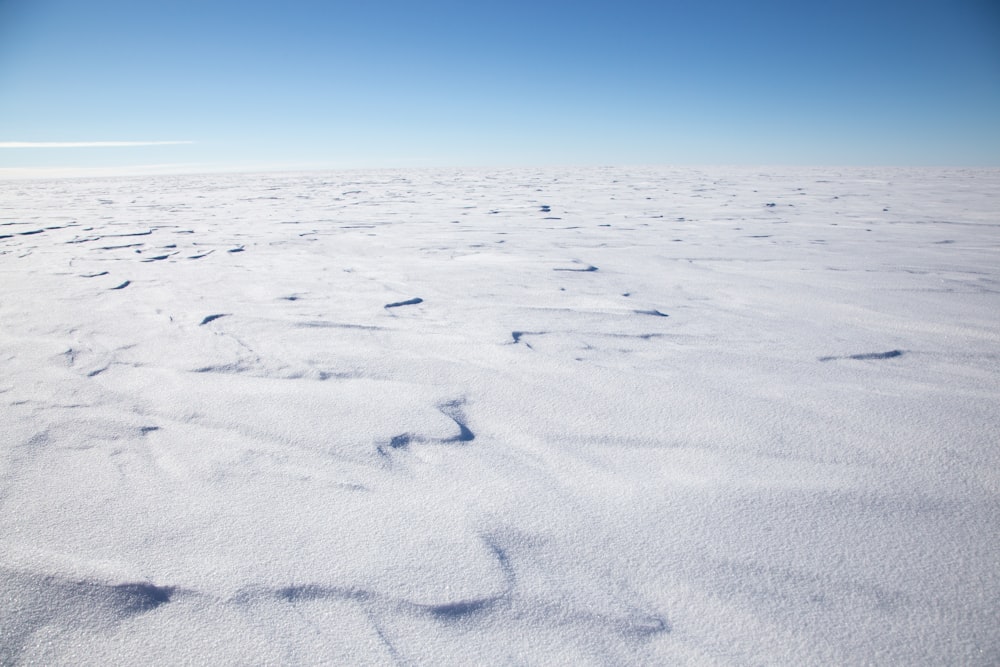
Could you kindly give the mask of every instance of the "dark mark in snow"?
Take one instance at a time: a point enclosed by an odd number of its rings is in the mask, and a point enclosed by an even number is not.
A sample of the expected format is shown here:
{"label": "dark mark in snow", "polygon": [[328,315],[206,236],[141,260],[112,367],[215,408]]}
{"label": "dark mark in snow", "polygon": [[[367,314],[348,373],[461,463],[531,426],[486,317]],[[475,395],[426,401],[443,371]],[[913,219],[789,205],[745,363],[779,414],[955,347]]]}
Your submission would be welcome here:
{"label": "dark mark in snow", "polygon": [[464,443],[473,441],[476,437],[474,433],[467,427],[463,410],[464,400],[454,400],[439,406],[439,410],[446,416],[453,420],[458,426],[460,430],[459,435],[443,440],[446,443]]}
{"label": "dark mark in snow", "polygon": [[668,336],[667,334],[659,333],[647,333],[643,334],[599,334],[615,339],[628,339],[649,340],[657,338],[664,338]]}
{"label": "dark mark in snow", "polygon": [[444,619],[456,619],[480,611],[489,609],[502,599],[498,597],[496,598],[485,598],[439,605],[431,605],[425,607],[430,613],[437,617]]}
{"label": "dark mark in snow", "polygon": [[137,614],[149,611],[169,602],[175,589],[171,587],[160,587],[147,583],[134,583],[130,584],[123,584],[111,587],[118,609],[125,614]]}
{"label": "dark mark in snow", "polygon": [[419,304],[423,302],[422,298],[417,297],[408,300],[386,304],[384,307],[386,309]]}
{"label": "dark mark in snow", "polygon": [[776,204],[772,202],[768,203],[764,206],[771,208],[776,207]]}
{"label": "dark mark in snow", "polygon": [[393,437],[388,445],[394,449],[399,449],[407,447],[413,439],[412,435],[405,433]]}
{"label": "dark mark in snow", "polygon": [[[35,645],[32,636],[48,623],[62,624],[63,620],[76,619],[80,628],[108,627],[103,624],[127,623],[128,619],[151,611],[171,601],[176,589],[172,587],[161,587],[145,582],[109,584],[97,579],[88,579],[77,576],[66,577],[40,572],[30,574],[4,566],[2,574],[8,594],[4,594],[4,636],[0,646],[0,663],[7,665],[19,663],[22,652]],[[18,597],[12,597],[15,590]]]}
{"label": "dark mark in snow", "polygon": [[302,328],[325,328],[348,329],[371,331],[383,330],[383,328],[378,326],[364,325],[349,323],[342,323],[318,320],[313,320],[296,323],[293,325]]}
{"label": "dark mark in snow", "polygon": [[329,588],[316,585],[299,585],[281,588],[273,591],[274,595],[280,599],[290,602],[330,599],[359,600],[369,600],[375,597],[375,593],[362,589],[333,587]]}
{"label": "dark mark in snow", "polygon": [[484,611],[488,611],[500,604],[507,602],[516,583],[516,578],[508,557],[505,551],[498,546],[488,537],[483,537],[484,541],[491,550],[496,558],[506,580],[506,590],[496,595],[487,596],[438,604],[412,604],[408,605],[413,611],[421,613],[428,613],[438,621],[446,623],[459,622],[466,617]]}
{"label": "dark mark in snow", "polygon": [[887,359],[902,356],[903,352],[900,350],[891,350],[891,351],[875,353],[867,353],[851,355],[848,358],[855,360],[868,360]]}
{"label": "dark mark in snow", "polygon": [[355,379],[360,377],[358,373],[352,372],[341,372],[319,371],[317,377],[319,381],[325,381],[332,378],[337,379]]}
{"label": "dark mark in snow", "polygon": [[289,295],[291,296],[279,297],[283,300],[292,301],[297,301],[300,297],[296,295]]}
{"label": "dark mark in snow", "polygon": [[844,356],[830,356],[820,357],[819,361],[823,362],[840,359],[863,360],[878,360],[895,358],[904,355],[903,351],[896,349],[884,352],[866,353]]}
{"label": "dark mark in snow", "polygon": [[140,247],[144,245],[143,243],[134,243],[132,244],[121,245],[100,247],[99,246],[98,250],[109,250],[124,249],[131,248]]}
{"label": "dark mark in snow", "polygon": [[548,205],[543,205],[539,207],[542,213],[543,212],[547,213],[551,211],[551,207]]}
{"label": "dark mark in snow", "polygon": [[230,249],[226,252],[232,253],[235,253],[244,252],[245,248],[241,246],[236,248]]}
{"label": "dark mark in snow", "polygon": [[119,290],[123,289],[131,284],[131,280],[127,280],[115,287],[109,289],[115,290]]}
{"label": "dark mark in snow", "polygon": [[22,232],[19,232],[18,235],[33,235],[42,233],[46,230],[42,229],[37,229],[39,230],[34,230]]}
{"label": "dark mark in snow", "polygon": [[143,426],[139,429],[142,435],[148,434],[148,433],[160,430],[160,427],[156,426]]}
{"label": "dark mark in snow", "polygon": [[[511,334],[513,340],[513,344],[517,344],[521,343],[522,337],[529,335],[543,335],[548,332],[540,331],[512,331]],[[529,342],[524,341],[524,345],[530,349],[533,349]]]}
{"label": "dark mark in snow", "polygon": [[573,272],[594,272],[599,270],[597,266],[589,265],[584,268],[557,268],[553,269],[554,271]]}
{"label": "dark mark in snow", "polygon": [[218,314],[214,314],[207,316],[200,322],[199,326],[209,323],[218,319],[226,316],[228,314],[222,313]]}
{"label": "dark mark in snow", "polygon": [[101,271],[103,272],[88,274],[81,274],[80,277],[89,278],[98,277],[106,275],[108,275],[109,271]]}
{"label": "dark mark in snow", "polygon": [[149,262],[165,260],[171,256],[169,253],[165,255],[161,255],[141,260],[143,262]]}
{"label": "dark mark in snow", "polygon": [[149,231],[130,233],[114,234],[110,234],[102,235],[101,239],[102,238],[117,238],[130,237],[151,235],[153,230],[147,230]]}
{"label": "dark mark in snow", "polygon": [[672,629],[669,623],[666,619],[656,616],[637,616],[625,619],[618,623],[621,633],[628,636],[644,637],[662,633],[669,633]]}
{"label": "dark mark in snow", "polygon": [[5,234],[7,235],[0,235],[0,239],[4,239],[11,238],[14,236],[10,234]]}
{"label": "dark mark in snow", "polygon": [[669,315],[662,312],[656,309],[652,309],[650,310],[637,310],[633,311],[637,314],[641,314],[662,317],[669,317]]}
{"label": "dark mark in snow", "polygon": [[201,254],[190,256],[189,255],[188,259],[199,259],[207,256],[213,253],[214,249],[209,251]]}
{"label": "dark mark in snow", "polygon": [[233,363],[208,366],[195,369],[191,372],[200,373],[240,374],[247,371],[247,367],[238,361]]}

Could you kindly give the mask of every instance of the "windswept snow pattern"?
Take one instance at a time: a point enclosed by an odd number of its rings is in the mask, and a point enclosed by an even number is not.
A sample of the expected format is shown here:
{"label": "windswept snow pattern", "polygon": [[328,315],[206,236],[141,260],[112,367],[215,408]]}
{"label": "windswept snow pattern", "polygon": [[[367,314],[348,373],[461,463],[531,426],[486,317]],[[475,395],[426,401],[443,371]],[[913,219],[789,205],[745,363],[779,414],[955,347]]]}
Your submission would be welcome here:
{"label": "windswept snow pattern", "polygon": [[1000,172],[993,170],[611,169],[404,171],[45,181],[3,184],[0,205],[0,665],[214,664],[597,665],[807,664],[992,665],[1000,663],[1000,528]]}

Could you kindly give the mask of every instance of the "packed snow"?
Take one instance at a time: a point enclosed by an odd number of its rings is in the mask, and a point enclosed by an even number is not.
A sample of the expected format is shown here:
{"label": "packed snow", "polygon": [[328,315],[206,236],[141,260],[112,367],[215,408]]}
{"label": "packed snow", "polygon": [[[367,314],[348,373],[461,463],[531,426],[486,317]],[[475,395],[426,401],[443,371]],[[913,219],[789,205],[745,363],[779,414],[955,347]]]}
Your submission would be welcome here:
{"label": "packed snow", "polygon": [[597,665],[999,664],[1000,646],[1000,170],[595,168],[516,170],[429,170],[32,181],[0,183],[0,665],[214,664]]}

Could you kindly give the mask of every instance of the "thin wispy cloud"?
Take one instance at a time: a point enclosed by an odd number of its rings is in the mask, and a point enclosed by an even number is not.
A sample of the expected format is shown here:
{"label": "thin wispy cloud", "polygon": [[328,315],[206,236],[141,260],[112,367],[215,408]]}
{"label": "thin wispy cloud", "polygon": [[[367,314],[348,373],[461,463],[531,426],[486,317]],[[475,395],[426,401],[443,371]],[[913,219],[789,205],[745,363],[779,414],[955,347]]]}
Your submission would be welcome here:
{"label": "thin wispy cloud", "polygon": [[101,148],[134,147],[194,144],[194,141],[94,141],[72,142],[18,142],[0,142],[0,148]]}

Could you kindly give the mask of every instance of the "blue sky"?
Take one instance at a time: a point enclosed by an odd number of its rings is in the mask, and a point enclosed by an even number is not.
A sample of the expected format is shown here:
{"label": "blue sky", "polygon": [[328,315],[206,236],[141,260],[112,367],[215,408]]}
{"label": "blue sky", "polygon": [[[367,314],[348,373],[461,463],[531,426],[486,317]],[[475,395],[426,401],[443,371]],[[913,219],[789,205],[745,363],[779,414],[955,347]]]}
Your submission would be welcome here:
{"label": "blue sky", "polygon": [[[1000,165],[1000,6],[993,0],[789,2],[704,1],[619,2],[281,1],[0,0],[0,169],[71,167],[187,170],[407,166],[621,164]],[[152,145],[42,146],[46,142],[191,142]]]}

